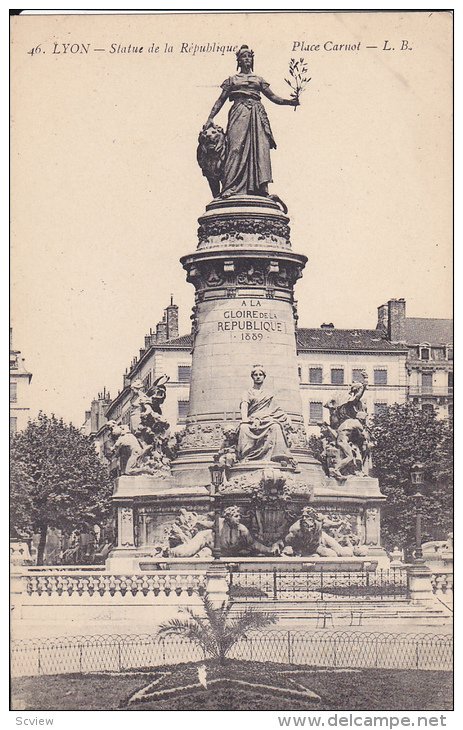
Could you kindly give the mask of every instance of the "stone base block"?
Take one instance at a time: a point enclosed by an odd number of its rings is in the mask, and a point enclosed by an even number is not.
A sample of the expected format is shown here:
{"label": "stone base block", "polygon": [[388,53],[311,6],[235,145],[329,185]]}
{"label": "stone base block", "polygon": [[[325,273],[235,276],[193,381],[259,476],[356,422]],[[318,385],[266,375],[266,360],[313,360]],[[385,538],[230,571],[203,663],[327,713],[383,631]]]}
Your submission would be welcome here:
{"label": "stone base block", "polygon": [[436,601],[432,588],[431,579],[431,572],[424,562],[418,562],[409,566],[408,571],[408,584],[410,600],[414,604],[429,605],[435,603]]}
{"label": "stone base block", "polygon": [[135,548],[128,549],[120,548],[116,548],[109,555],[105,563],[105,567],[108,572],[119,574],[134,574],[140,572],[140,561],[149,559],[153,557],[154,550],[150,551],[142,548],[139,549]]}
{"label": "stone base block", "polygon": [[115,489],[113,495],[113,499],[123,499],[141,497],[153,497],[157,498],[166,497],[182,497],[187,498],[191,496],[208,496],[208,491],[206,486],[179,487],[174,478],[170,475],[164,478],[155,475],[141,474],[132,476],[126,475],[118,477],[115,482]]}
{"label": "stone base block", "polygon": [[369,499],[374,498],[384,501],[385,497],[380,490],[378,479],[367,476],[349,476],[344,482],[339,483],[333,478],[326,478],[325,484],[321,486],[317,486],[315,490],[315,496],[320,497],[340,496],[345,497],[352,498]]}
{"label": "stone base block", "polygon": [[211,564],[206,573],[206,595],[211,604],[216,608],[228,603],[229,597],[229,588],[227,579],[228,571],[226,566],[219,561],[216,561]]}

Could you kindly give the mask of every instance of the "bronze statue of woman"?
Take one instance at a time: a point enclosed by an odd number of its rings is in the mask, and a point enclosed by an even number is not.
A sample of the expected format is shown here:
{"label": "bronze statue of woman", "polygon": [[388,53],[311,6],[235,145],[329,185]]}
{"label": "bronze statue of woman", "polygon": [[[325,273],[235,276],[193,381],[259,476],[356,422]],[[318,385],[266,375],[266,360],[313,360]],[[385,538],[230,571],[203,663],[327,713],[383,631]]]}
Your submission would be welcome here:
{"label": "bronze statue of woman", "polygon": [[260,100],[261,93],[276,104],[295,106],[299,105],[298,99],[284,99],[274,93],[266,81],[253,73],[254,65],[254,52],[246,45],[242,45],[236,55],[239,72],[225,80],[221,85],[222,93],[215,103],[204,127],[209,127],[227,99],[233,102],[228,118],[228,124],[226,133],[227,145],[226,159],[222,176],[222,191],[220,197],[224,198],[240,194],[268,195],[268,183],[272,181],[270,150],[276,148],[269,121],[265,109]]}

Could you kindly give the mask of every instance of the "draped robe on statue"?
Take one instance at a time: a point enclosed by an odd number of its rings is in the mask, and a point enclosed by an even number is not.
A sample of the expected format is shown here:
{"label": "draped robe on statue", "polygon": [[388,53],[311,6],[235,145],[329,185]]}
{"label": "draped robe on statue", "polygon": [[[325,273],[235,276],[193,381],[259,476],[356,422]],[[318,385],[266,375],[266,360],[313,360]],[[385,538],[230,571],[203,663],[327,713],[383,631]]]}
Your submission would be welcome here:
{"label": "draped robe on statue", "polygon": [[252,460],[265,460],[278,461],[291,458],[290,445],[288,435],[291,425],[288,416],[274,402],[274,394],[264,388],[260,389],[250,388],[243,396],[241,403],[248,403],[248,420],[253,421],[258,418],[258,424],[248,423],[241,423],[239,427],[237,452],[239,459]]}
{"label": "draped robe on statue", "polygon": [[258,193],[262,184],[272,182],[272,175],[270,157],[270,148],[276,148],[266,111],[260,100],[260,92],[270,85],[261,78],[253,74],[237,74],[225,80],[221,87],[228,92],[229,99],[234,102],[229,113],[227,131],[227,152],[222,183],[222,195],[247,194]]}

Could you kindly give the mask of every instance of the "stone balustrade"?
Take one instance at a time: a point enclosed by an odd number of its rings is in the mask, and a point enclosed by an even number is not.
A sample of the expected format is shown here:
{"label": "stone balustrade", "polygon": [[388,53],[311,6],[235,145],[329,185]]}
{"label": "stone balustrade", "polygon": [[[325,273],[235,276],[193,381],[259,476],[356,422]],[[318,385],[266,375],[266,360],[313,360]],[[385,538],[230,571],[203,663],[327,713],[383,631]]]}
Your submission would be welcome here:
{"label": "stone balustrade", "polygon": [[440,593],[449,594],[453,593],[453,572],[445,571],[432,571],[431,578],[431,583],[434,595]]}
{"label": "stone balustrade", "polygon": [[29,596],[78,596],[101,597],[114,596],[123,597],[127,595],[138,596],[154,596],[175,594],[179,596],[191,596],[195,594],[201,595],[205,592],[206,578],[205,573],[195,572],[173,572],[169,571],[134,575],[123,575],[109,574],[102,571],[85,570],[79,571],[46,569],[29,571],[22,577],[25,583],[23,590]]}

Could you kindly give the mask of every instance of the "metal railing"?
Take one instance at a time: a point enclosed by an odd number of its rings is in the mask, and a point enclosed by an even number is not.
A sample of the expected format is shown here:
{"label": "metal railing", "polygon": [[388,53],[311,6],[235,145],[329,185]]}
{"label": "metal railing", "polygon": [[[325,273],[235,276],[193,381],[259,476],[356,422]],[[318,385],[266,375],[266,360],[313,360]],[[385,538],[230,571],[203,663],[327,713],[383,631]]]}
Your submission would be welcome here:
{"label": "metal railing", "polygon": [[229,577],[231,598],[236,601],[295,600],[341,600],[347,598],[353,600],[383,600],[405,599],[408,594],[406,569],[395,569],[371,571],[303,571],[299,569],[280,569],[276,567],[270,569],[230,572]]}
{"label": "metal railing", "polygon": [[408,392],[409,396],[453,396],[453,387],[443,386],[432,386],[434,385],[426,386],[421,385],[417,386],[408,386]]}
{"label": "metal railing", "polygon": [[[418,669],[451,671],[453,664],[453,641],[451,636],[439,634],[398,634],[388,633],[281,631],[251,632],[238,642],[229,657],[245,661],[257,661],[313,667]],[[12,644],[11,665],[12,677],[76,673],[105,672],[122,672],[197,661],[208,659],[196,644],[180,637],[159,638],[154,635],[105,635],[101,636],[82,636],[16,641]]]}

